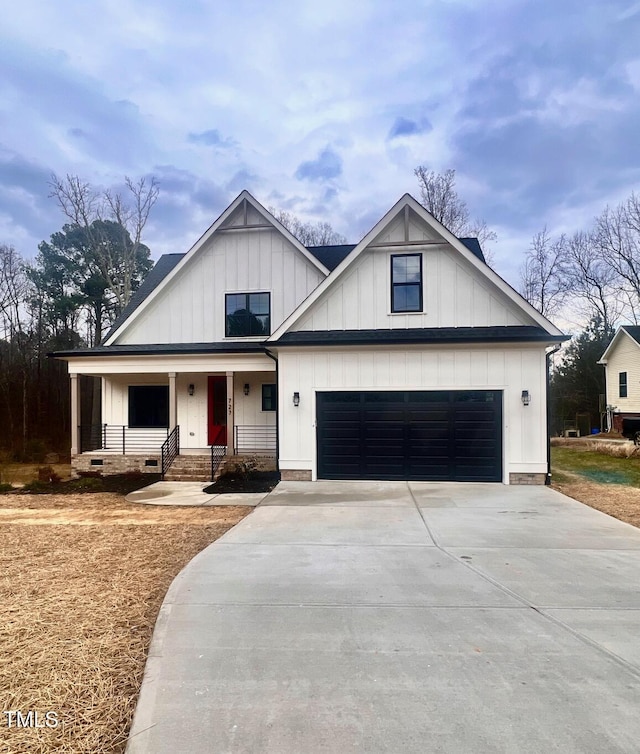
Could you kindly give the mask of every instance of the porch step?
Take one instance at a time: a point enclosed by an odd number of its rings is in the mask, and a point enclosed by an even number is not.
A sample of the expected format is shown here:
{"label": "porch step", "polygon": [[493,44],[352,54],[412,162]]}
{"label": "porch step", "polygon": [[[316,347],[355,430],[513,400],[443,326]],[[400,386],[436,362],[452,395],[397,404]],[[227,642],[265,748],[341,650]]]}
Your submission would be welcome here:
{"label": "porch step", "polygon": [[211,481],[211,459],[210,455],[178,455],[165,475],[165,481]]}

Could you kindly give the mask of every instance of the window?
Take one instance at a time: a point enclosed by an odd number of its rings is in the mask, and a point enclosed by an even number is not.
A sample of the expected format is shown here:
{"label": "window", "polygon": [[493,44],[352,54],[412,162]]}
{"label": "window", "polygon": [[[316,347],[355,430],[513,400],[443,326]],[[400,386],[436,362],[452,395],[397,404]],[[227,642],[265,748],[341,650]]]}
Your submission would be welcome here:
{"label": "window", "polygon": [[423,307],[422,282],[422,254],[411,254],[409,255],[391,255],[391,309],[392,313],[415,312],[421,312]]}
{"label": "window", "polygon": [[277,386],[274,384],[262,384],[262,411],[275,411],[277,408]]}
{"label": "window", "polygon": [[619,372],[619,397],[623,398],[627,398],[627,372]]}
{"label": "window", "polygon": [[270,293],[239,293],[239,294],[226,294],[226,324],[225,333],[227,337],[237,337],[270,335]]}
{"label": "window", "polygon": [[168,386],[160,385],[156,386],[129,386],[129,399],[128,403],[129,427],[140,428],[167,428],[169,416],[169,391]]}

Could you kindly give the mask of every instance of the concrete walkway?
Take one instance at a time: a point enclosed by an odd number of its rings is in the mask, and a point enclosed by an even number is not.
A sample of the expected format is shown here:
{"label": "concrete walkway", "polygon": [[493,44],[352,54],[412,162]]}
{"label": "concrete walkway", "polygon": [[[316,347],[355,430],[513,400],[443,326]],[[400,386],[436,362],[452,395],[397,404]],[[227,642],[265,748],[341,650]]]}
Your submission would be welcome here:
{"label": "concrete walkway", "polygon": [[172,583],[158,619],[129,744],[128,754],[209,753],[340,754],[344,752],[561,753],[638,752],[640,743],[640,531],[545,488],[466,484],[328,483],[281,483],[254,512],[193,560]]}
{"label": "concrete walkway", "polygon": [[203,491],[207,487],[211,486],[212,482],[179,482],[161,481],[127,494],[125,498],[127,502],[155,505],[182,506],[256,506],[266,497],[267,493],[236,493],[210,494]]}

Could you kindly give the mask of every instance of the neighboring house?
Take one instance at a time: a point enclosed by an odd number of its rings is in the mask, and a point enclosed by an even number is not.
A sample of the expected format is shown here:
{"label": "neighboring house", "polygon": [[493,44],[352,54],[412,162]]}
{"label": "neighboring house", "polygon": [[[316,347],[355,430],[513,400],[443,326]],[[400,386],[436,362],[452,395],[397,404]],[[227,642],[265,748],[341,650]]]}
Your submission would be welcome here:
{"label": "neighboring house", "polygon": [[640,326],[625,325],[619,327],[598,363],[605,366],[607,429],[631,435],[640,430]]}
{"label": "neighboring house", "polygon": [[[162,257],[99,347],[55,354],[68,361],[72,393],[72,463],[75,471],[103,469],[104,473],[133,469],[156,471],[163,462],[159,447],[165,442],[164,466],[180,448],[170,474],[192,455],[257,453],[274,457],[284,480],[346,479],[494,481],[508,483],[545,483],[548,471],[547,394],[547,352],[566,337],[486,265],[476,239],[457,239],[410,196],[405,194],[358,244],[306,248],[245,190],[186,254]],[[102,378],[102,425],[92,428],[81,423],[78,378],[82,373]]]}

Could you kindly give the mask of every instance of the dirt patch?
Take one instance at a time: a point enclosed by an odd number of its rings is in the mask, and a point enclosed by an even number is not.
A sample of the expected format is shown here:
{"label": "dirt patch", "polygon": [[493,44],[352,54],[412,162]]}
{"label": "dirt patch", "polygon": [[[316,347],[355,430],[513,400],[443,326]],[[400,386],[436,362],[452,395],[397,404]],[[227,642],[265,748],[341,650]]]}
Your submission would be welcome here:
{"label": "dirt patch", "polygon": [[191,558],[250,512],[249,507],[159,508],[129,504],[120,495],[103,493],[90,495],[37,496],[12,494],[0,497],[0,643],[4,660],[0,666],[0,687],[3,691],[2,710],[38,711],[41,722],[48,711],[57,713],[58,728],[21,728],[0,726],[0,749],[10,752],[118,753],[124,751],[154,625],[161,602],[172,579]]}

